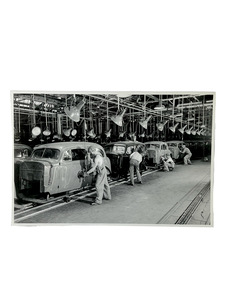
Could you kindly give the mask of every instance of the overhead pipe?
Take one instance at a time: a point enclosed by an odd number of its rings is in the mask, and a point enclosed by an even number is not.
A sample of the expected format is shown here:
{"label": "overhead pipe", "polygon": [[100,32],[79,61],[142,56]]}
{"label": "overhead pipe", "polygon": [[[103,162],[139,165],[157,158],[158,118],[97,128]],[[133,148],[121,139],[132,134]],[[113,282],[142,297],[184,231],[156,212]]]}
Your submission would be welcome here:
{"label": "overhead pipe", "polygon": [[[135,104],[130,104],[130,105],[122,103],[123,104],[119,104],[122,106],[126,108],[131,108],[137,110],[135,111],[143,112],[143,109],[134,105]],[[101,97],[93,95],[90,95],[91,97],[107,102],[117,105],[118,104],[114,101],[109,99],[105,99]],[[159,114],[153,110],[149,109],[148,109],[145,111],[156,116],[160,115]]]}

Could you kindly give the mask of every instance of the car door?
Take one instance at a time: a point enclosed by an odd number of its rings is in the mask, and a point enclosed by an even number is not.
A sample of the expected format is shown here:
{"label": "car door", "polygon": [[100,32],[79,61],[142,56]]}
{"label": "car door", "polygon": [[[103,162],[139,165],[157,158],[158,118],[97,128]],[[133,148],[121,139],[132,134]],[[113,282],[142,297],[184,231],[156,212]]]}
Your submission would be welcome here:
{"label": "car door", "polygon": [[165,155],[166,151],[166,146],[163,142],[160,146],[161,150],[160,153],[160,157]]}
{"label": "car door", "polygon": [[74,174],[75,174],[75,180],[72,180],[71,185],[72,187],[76,188],[78,187],[79,188],[87,186],[91,186],[95,177],[95,174],[93,173],[87,176],[83,177],[83,172],[89,168],[88,163],[89,165],[89,160],[87,154],[87,150],[82,148],[77,148],[75,149],[71,149],[72,157],[72,164],[74,169],[72,169],[71,173]]}
{"label": "car door", "polygon": [[75,177],[73,173],[72,175],[72,154],[70,149],[66,149],[68,150],[64,150],[60,164],[60,181],[59,183],[60,187],[60,191],[66,191],[70,189],[71,189],[71,175],[74,179]]}
{"label": "car door", "polygon": [[130,156],[135,150],[135,145],[130,145],[132,146],[127,146],[126,151],[123,157],[123,162],[122,167],[125,174],[126,172],[126,175],[129,169],[129,164]]}
{"label": "car door", "polygon": [[60,182],[62,191],[67,191],[80,188],[85,185],[87,185],[91,184],[92,180],[92,176],[85,177],[85,179],[82,175],[83,170],[84,172],[85,166],[85,155],[86,151],[83,149],[79,149],[73,148],[75,149],[71,149],[65,150],[62,156],[61,165],[61,178]]}

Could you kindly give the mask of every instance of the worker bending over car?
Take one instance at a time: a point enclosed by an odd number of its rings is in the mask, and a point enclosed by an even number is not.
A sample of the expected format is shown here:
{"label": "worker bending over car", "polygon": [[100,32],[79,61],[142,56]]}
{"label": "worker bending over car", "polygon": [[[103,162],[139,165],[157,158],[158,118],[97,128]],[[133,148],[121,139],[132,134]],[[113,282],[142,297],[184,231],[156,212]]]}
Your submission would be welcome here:
{"label": "worker bending over car", "polygon": [[190,165],[192,164],[190,159],[192,155],[192,154],[189,148],[185,146],[187,145],[183,144],[182,146],[182,150],[179,151],[183,154],[184,154],[184,159],[183,157],[184,163],[184,165]]}

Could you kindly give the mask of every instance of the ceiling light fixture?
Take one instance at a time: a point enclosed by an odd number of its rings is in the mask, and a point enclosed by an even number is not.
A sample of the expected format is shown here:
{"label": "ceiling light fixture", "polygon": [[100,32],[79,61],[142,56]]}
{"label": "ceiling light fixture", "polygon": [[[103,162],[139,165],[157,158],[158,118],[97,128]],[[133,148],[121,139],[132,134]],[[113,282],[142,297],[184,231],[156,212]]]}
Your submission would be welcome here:
{"label": "ceiling light fixture", "polygon": [[127,98],[131,96],[132,96],[132,95],[125,92],[119,92],[118,94],[117,92],[117,96],[120,98]]}
{"label": "ceiling light fixture", "polygon": [[183,126],[182,128],[178,129],[181,134],[184,134],[184,131],[187,126],[187,125]]}
{"label": "ceiling light fixture", "polygon": [[186,132],[189,136],[191,133],[192,128],[193,130],[193,125],[190,129],[185,130],[185,134]]}
{"label": "ceiling light fixture", "polygon": [[161,122],[156,124],[156,126],[159,131],[163,131],[164,127],[168,121],[167,119],[164,123]]}
{"label": "ceiling light fixture", "polygon": [[122,112],[122,113],[111,117],[111,119],[116,125],[121,126],[123,125],[123,117],[126,111],[126,107]]}
{"label": "ceiling light fixture", "polygon": [[83,107],[86,102],[84,98],[83,100],[78,103],[77,106],[73,106],[67,107],[64,108],[64,111],[69,118],[75,122],[79,122],[80,120],[80,111],[82,107]]}
{"label": "ceiling light fixture", "polygon": [[179,124],[178,122],[177,124],[176,124],[173,126],[169,127],[170,130],[174,133],[175,133],[176,129]]}
{"label": "ceiling light fixture", "polygon": [[154,107],[154,110],[161,111],[165,111],[166,109],[167,108],[163,105],[162,104],[162,98],[159,99],[159,104]]}
{"label": "ceiling light fixture", "polygon": [[96,136],[95,132],[94,134],[94,129],[92,128],[91,130],[87,132],[87,135],[92,138],[95,138]]}
{"label": "ceiling light fixture", "polygon": [[148,121],[152,118],[152,115],[150,115],[146,120],[142,121],[139,122],[139,123],[143,128],[147,129],[147,125]]}

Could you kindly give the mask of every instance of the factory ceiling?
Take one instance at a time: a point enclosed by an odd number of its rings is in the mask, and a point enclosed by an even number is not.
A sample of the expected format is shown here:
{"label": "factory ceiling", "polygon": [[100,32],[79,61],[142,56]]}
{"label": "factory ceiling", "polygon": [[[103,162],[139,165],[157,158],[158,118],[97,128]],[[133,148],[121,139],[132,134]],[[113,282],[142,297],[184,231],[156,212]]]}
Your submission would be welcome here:
{"label": "factory ceiling", "polygon": [[[104,128],[108,128],[111,121],[120,126],[151,120],[152,123],[164,122],[168,122],[168,126],[177,126],[178,123],[181,127],[186,124],[188,128],[193,127],[195,129],[207,128],[207,135],[211,135],[214,98],[214,93],[152,93],[144,92],[138,93],[132,92],[128,93],[123,92],[81,93],[71,93],[13,93],[14,117],[16,114],[16,123],[23,122],[23,116],[29,115],[32,123],[37,123],[38,116],[43,116],[46,120],[46,127],[48,121],[52,118],[61,115],[64,120],[64,126],[68,126],[68,120],[74,122],[77,127],[84,121],[89,122],[93,128],[93,123],[100,122],[107,124]],[[121,118],[118,122],[114,120],[118,118]]]}

